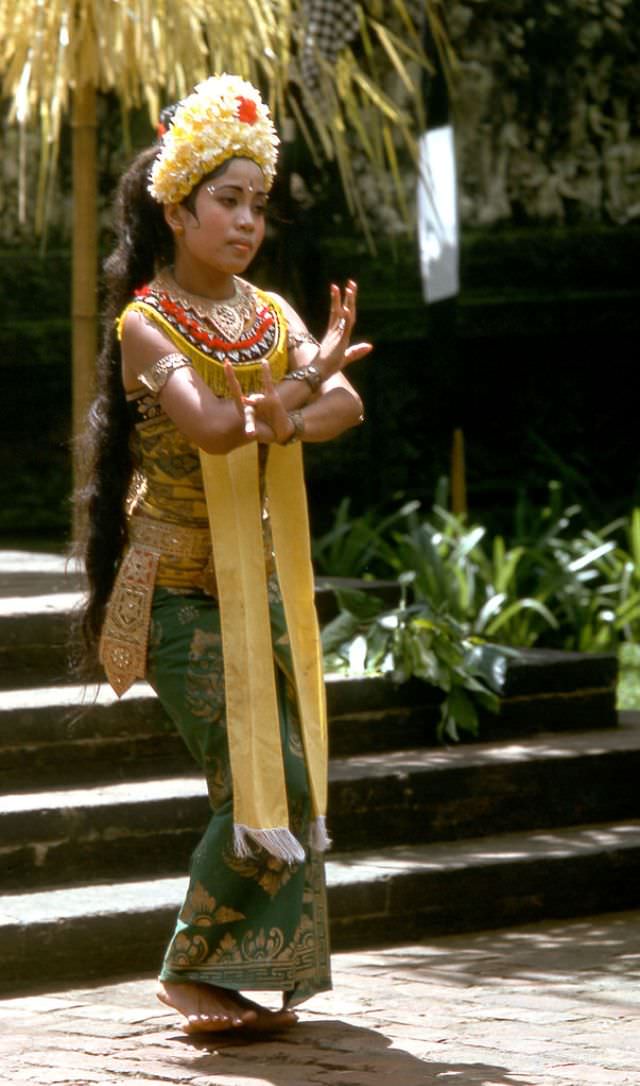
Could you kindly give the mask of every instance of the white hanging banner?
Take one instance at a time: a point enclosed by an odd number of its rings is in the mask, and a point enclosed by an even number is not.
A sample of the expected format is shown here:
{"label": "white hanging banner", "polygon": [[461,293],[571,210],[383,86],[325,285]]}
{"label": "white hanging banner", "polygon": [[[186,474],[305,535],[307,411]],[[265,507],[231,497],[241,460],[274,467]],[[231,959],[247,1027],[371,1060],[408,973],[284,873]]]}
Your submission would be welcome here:
{"label": "white hanging banner", "polygon": [[428,304],[456,295],[459,290],[459,253],[457,185],[453,126],[447,125],[424,132],[419,141],[419,171],[417,193],[418,233],[424,299]]}

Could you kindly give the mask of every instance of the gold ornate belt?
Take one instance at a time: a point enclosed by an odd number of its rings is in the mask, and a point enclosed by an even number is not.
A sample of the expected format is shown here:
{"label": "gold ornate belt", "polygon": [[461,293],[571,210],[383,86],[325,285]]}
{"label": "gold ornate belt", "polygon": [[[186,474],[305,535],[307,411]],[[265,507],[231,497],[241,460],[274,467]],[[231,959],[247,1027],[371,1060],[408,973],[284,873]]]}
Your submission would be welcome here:
{"label": "gold ornate belt", "polygon": [[188,558],[202,563],[202,571],[194,581],[193,587],[199,588],[212,596],[216,596],[215,576],[213,568],[209,527],[191,528],[134,515],[129,519],[129,541],[107,607],[99,648],[99,658],[112,687],[119,697],[138,679],[145,678],[151,611],[158,566],[160,558],[181,559]]}
{"label": "gold ornate belt", "polygon": [[178,558],[183,557],[206,560],[211,555],[211,539],[208,524],[200,528],[189,527],[157,520],[151,517],[135,515],[130,518],[128,526],[129,542],[157,550],[160,555]]}

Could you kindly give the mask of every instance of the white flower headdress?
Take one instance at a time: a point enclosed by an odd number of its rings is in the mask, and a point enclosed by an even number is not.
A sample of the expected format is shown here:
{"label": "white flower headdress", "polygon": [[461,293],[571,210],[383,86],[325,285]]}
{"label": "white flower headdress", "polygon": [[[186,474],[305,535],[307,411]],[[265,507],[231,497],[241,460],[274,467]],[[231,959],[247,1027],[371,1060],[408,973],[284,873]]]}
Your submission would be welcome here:
{"label": "white flower headdress", "polygon": [[161,147],[150,173],[149,193],[161,204],[177,203],[184,199],[202,178],[232,157],[246,157],[255,162],[263,172],[267,188],[271,188],[275,175],[279,140],[268,109],[254,85],[234,75],[224,74],[211,77],[196,86],[193,92],[178,103],[169,125],[163,133]]}

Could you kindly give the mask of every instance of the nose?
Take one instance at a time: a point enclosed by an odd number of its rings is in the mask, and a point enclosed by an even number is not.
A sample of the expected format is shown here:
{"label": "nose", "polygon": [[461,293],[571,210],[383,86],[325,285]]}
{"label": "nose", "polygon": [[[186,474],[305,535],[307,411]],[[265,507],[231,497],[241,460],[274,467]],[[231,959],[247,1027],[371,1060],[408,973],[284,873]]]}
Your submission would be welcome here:
{"label": "nose", "polygon": [[237,211],[237,223],[240,228],[244,230],[253,232],[255,225],[255,217],[251,207],[240,205]]}

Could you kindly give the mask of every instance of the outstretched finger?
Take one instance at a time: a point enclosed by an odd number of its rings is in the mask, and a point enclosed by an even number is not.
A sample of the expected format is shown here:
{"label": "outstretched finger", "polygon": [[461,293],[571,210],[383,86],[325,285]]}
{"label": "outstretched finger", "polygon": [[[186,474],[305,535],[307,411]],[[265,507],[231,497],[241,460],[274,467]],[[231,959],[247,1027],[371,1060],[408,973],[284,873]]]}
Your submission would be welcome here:
{"label": "outstretched finger", "polygon": [[355,301],[356,293],[354,289],[355,285],[350,279],[345,289],[344,299],[341,302],[339,317],[336,324],[336,330],[341,339],[346,343],[350,337],[355,321]]}
{"label": "outstretched finger", "polygon": [[266,395],[274,393],[274,388],[270,366],[268,361],[264,360],[261,365],[262,375],[262,384]]}
{"label": "outstretched finger", "polygon": [[243,404],[243,392],[234,370],[232,363],[227,360],[224,363],[224,368],[227,385],[237,406],[242,410]]}
{"label": "outstretched finger", "polygon": [[373,350],[373,344],[364,342],[350,346],[344,353],[344,367],[364,357]]}
{"label": "outstretched finger", "polygon": [[357,299],[357,284],[352,280],[347,281],[346,296],[346,300],[345,304],[348,306],[350,319],[350,326],[352,329],[356,321]]}
{"label": "outstretched finger", "polygon": [[255,407],[249,403],[245,402],[240,384],[234,371],[232,364],[228,360],[224,362],[225,377],[233,399],[237,409],[243,422],[244,433],[248,436],[252,436],[256,433],[255,418]]}
{"label": "outstretched finger", "polygon": [[332,327],[338,320],[341,307],[341,298],[340,291],[336,284],[331,284],[330,289],[330,300],[329,327]]}

